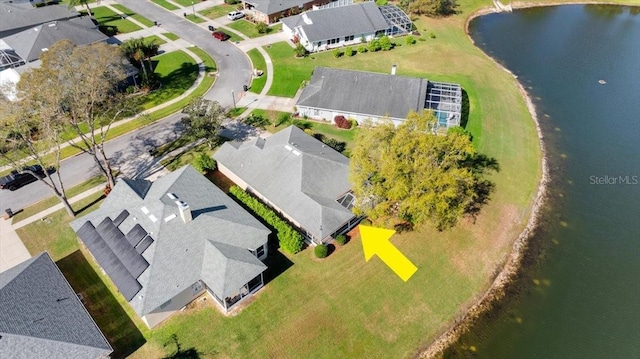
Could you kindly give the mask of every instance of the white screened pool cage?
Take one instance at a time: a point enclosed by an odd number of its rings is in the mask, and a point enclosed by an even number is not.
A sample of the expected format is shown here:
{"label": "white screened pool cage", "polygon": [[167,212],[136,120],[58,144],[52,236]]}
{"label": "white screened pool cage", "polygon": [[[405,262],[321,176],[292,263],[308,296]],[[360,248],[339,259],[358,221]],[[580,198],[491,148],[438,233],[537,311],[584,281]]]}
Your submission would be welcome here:
{"label": "white screened pool cage", "polygon": [[26,63],[14,50],[8,49],[0,49],[0,71],[9,68],[13,68],[21,66]]}
{"label": "white screened pool cage", "polygon": [[381,13],[389,26],[389,28],[387,31],[387,35],[396,35],[410,33],[412,30],[413,25],[410,19],[405,12],[396,6],[392,5],[385,5],[378,7]]}
{"label": "white screened pool cage", "polygon": [[437,120],[437,127],[440,129],[446,129],[455,126],[460,126],[461,121],[462,99],[462,90],[459,84],[439,82],[428,82],[425,104],[425,109],[432,110]]}

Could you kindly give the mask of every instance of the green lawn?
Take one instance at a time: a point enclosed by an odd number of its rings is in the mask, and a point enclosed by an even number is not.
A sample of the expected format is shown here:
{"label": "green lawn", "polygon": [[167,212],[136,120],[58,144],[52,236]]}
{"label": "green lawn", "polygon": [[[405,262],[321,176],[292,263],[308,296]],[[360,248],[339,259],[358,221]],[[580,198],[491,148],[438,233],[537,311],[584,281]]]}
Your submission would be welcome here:
{"label": "green lawn", "polygon": [[150,27],[154,26],[153,22],[142,16],[136,13],[122,5],[117,3],[112,5],[110,5],[120,11],[128,16],[129,16],[141,23],[146,27]]}
{"label": "green lawn", "polygon": [[250,38],[254,38],[267,35],[276,32],[280,31],[282,27],[282,24],[278,24],[272,27],[267,27],[267,32],[262,34],[257,31],[255,24],[244,19],[240,19],[227,24],[226,26],[242,33],[246,36]]}
{"label": "green lawn", "polygon": [[199,11],[197,12],[200,14],[211,19],[213,19],[225,16],[230,12],[236,10],[238,6],[236,5],[221,4],[216,6]]}
{"label": "green lawn", "polygon": [[162,165],[166,167],[168,170],[173,171],[184,166],[188,164],[192,164],[193,160],[200,154],[206,154],[212,156],[215,150],[209,150],[208,146],[205,142],[195,147],[180,153],[170,158],[165,159],[161,161]]}
{"label": "green lawn", "polygon": [[255,93],[260,94],[265,86],[267,78],[267,69],[265,60],[261,53],[255,48],[247,52],[247,54],[252,62],[253,68],[263,71],[262,76],[253,78],[249,91]]}
{"label": "green lawn", "polygon": [[199,0],[173,0],[174,2],[179,4],[183,6],[184,7],[190,7],[194,4],[196,4],[200,2]]}
{"label": "green lawn", "polygon": [[327,66],[327,61],[319,61],[310,59],[320,57],[335,60],[330,53],[316,55],[305,58],[295,58],[293,49],[285,42],[279,42],[267,47],[266,50],[271,58],[273,63],[274,71],[274,79],[272,85],[267,94],[273,96],[294,97],[298,89],[303,82],[310,79],[312,71],[315,66]]}
{"label": "green lawn", "polygon": [[170,10],[170,11],[179,9],[180,8],[164,0],[151,0],[151,1],[160,6],[166,8],[164,9]]}
{"label": "green lawn", "polygon": [[121,16],[105,6],[90,8],[96,20],[100,25],[114,28],[115,32],[120,33],[127,33],[139,30],[142,28],[132,22],[122,18]]}
{"label": "green lawn", "polygon": [[193,58],[182,51],[175,51],[154,57],[152,60],[158,62],[155,72],[161,77],[162,87],[144,97],[143,109],[148,109],[170,100],[180,95],[192,86],[198,75],[198,66],[196,62]]}
{"label": "green lawn", "polygon": [[155,41],[155,43],[159,45],[166,44],[167,42],[158,36],[156,35],[152,35],[144,38],[145,43],[150,43],[151,41]]}
{"label": "green lawn", "polygon": [[163,35],[169,39],[173,41],[180,39],[180,37],[170,32],[166,32],[161,34]]}
{"label": "green lawn", "polygon": [[195,23],[202,23],[206,21],[206,20],[201,18],[200,16],[192,14],[193,13],[188,13],[186,17],[189,20]]}
{"label": "green lawn", "polygon": [[[13,216],[13,223],[16,223],[51,207],[60,203],[60,201],[56,196],[51,196],[25,208],[17,214]],[[65,190],[67,198],[71,198],[85,191],[102,184],[107,184],[103,176],[97,176],[93,178]],[[75,210],[81,208],[73,205],[70,206]]]}

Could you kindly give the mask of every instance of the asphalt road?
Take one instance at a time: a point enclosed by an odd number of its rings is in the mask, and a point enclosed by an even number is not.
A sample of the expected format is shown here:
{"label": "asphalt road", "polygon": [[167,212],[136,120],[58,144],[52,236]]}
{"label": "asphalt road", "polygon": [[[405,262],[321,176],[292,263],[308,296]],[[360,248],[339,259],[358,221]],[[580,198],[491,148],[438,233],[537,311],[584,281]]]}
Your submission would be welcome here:
{"label": "asphalt road", "polygon": [[[161,8],[149,1],[135,0],[120,0],[118,2],[153,21],[157,21],[162,28],[175,34],[201,48],[215,59],[219,74],[213,87],[204,97],[218,102],[225,107],[233,106],[232,91],[237,95],[242,92],[242,85],[249,83],[251,76],[250,62],[244,53],[229,42],[221,42],[213,38],[208,30]],[[105,144],[105,151],[110,158],[114,169],[120,169],[125,176],[145,178],[159,168],[148,154],[149,149],[174,139],[179,131],[180,114],[175,114],[144,128],[112,140]],[[50,189],[38,180],[15,191],[0,190],[0,211],[9,208],[15,211],[53,195]],[[67,189],[100,174],[91,155],[82,154],[64,160],[61,164],[60,174]]]}

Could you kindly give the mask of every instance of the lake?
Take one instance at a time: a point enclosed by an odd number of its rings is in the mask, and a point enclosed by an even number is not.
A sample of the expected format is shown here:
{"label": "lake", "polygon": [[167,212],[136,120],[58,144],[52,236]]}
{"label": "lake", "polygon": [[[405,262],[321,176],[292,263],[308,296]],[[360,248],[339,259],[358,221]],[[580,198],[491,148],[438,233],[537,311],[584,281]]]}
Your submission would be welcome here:
{"label": "lake", "polygon": [[549,153],[552,182],[545,224],[537,244],[542,259],[530,269],[515,301],[508,302],[489,320],[484,320],[463,338],[450,357],[497,358],[595,358],[640,358],[640,8],[593,5],[565,5],[553,7],[523,9],[509,13],[485,15],[472,21],[469,31],[477,45],[516,75],[535,102]]}

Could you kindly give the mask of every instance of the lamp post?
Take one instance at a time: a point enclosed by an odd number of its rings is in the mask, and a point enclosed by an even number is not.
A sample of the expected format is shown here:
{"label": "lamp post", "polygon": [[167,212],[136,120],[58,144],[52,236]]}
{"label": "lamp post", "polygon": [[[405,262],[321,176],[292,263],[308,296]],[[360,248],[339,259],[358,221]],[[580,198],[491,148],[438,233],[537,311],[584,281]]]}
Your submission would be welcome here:
{"label": "lamp post", "polygon": [[195,17],[195,12],[194,1],[193,0],[191,1],[192,3],[192,8],[193,14]]}
{"label": "lamp post", "polygon": [[233,103],[234,109],[235,111],[236,107],[236,104],[234,91],[233,90],[231,91]]}

